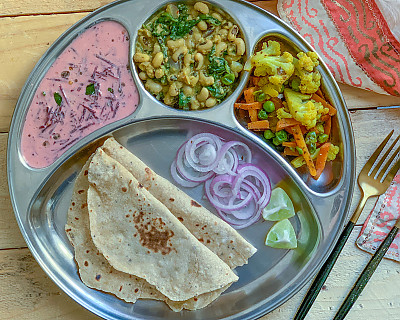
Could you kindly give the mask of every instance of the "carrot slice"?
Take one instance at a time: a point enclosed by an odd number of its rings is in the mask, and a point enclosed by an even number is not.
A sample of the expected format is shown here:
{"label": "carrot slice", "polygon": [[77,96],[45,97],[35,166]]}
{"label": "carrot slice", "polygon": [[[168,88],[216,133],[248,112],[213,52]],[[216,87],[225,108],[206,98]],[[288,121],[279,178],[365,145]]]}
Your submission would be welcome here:
{"label": "carrot slice", "polygon": [[255,87],[251,87],[244,90],[244,96],[246,103],[250,103],[255,101],[254,96],[254,92],[256,88]]}
{"label": "carrot slice", "polygon": [[282,146],[286,147],[290,147],[295,148],[297,145],[295,141],[284,141],[286,142],[282,142]]}
{"label": "carrot slice", "polygon": [[331,128],[331,119],[333,118],[329,117],[326,121],[325,119],[324,126],[324,133],[328,135],[329,136],[330,136]]}
{"label": "carrot slice", "polygon": [[279,130],[286,129],[288,127],[290,127],[296,125],[300,125],[300,122],[292,118],[283,118],[278,121],[276,127],[276,131],[281,131]]}
{"label": "carrot slice", "polygon": [[296,150],[292,150],[288,147],[285,147],[284,151],[284,155],[291,156],[299,156],[299,152]]}
{"label": "carrot slice", "polygon": [[317,95],[323,99],[324,99],[324,96],[321,89],[319,87],[318,90],[316,92]]}
{"label": "carrot slice", "polygon": [[248,103],[234,103],[234,107],[237,108],[246,110],[255,109],[261,109],[262,107],[262,106],[261,102],[252,102]]}
{"label": "carrot slice", "polygon": [[311,98],[317,102],[321,102],[324,107],[329,109],[329,114],[330,116],[334,116],[337,112],[337,110],[330,104],[325,100],[316,94],[314,93]]}
{"label": "carrot slice", "polygon": [[291,127],[293,134],[295,140],[297,144],[297,146],[301,148],[303,152],[303,156],[305,160],[311,176],[315,176],[316,174],[316,170],[307,146],[304,139],[303,134],[299,125],[294,125],[296,126]]}
{"label": "carrot slice", "polygon": [[249,109],[248,111],[251,123],[252,122],[258,121],[258,115],[257,117],[258,112],[257,111],[259,110],[255,109]]}
{"label": "carrot slice", "polygon": [[315,170],[316,168],[316,174],[314,177],[314,179],[318,179],[322,173],[325,167],[328,155],[328,152],[330,148],[330,144],[329,142],[325,142],[320,148],[320,150],[317,156]]}
{"label": "carrot slice", "polygon": [[248,129],[253,130],[265,130],[269,129],[269,121],[267,120],[259,120],[261,121],[249,122],[248,125]]}

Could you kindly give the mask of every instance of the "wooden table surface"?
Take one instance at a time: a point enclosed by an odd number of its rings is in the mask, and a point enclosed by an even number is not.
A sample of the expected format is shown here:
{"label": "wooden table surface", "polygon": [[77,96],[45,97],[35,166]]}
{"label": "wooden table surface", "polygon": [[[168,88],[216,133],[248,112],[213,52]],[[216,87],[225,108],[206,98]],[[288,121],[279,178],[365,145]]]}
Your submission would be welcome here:
{"label": "wooden table surface", "polygon": [[[44,52],[62,32],[96,8],[111,2],[107,0],[41,0],[1,0],[0,5],[0,101],[0,168],[1,172],[0,189],[0,319],[100,319],[72,300],[49,279],[33,258],[18,228],[10,202],[6,174],[6,150],[9,125],[16,102],[22,87],[32,69]],[[393,97],[376,94],[344,85],[340,85],[348,106],[354,130],[357,150],[357,173],[384,136],[393,128],[400,134],[400,108],[386,108],[386,106],[400,106],[400,97]],[[355,228],[325,286],[311,310],[307,319],[331,319],[358,275],[371,256],[355,247],[355,241],[361,225],[372,208],[374,200],[370,200],[359,221],[360,225]],[[384,259],[373,277],[349,314],[347,319],[400,319],[400,264],[389,260]],[[283,320],[292,319],[310,283],[297,294],[275,311],[261,318],[265,320]],[[276,1],[256,1],[255,4],[276,14]],[[357,189],[352,204],[353,210],[359,198],[359,192]]]}

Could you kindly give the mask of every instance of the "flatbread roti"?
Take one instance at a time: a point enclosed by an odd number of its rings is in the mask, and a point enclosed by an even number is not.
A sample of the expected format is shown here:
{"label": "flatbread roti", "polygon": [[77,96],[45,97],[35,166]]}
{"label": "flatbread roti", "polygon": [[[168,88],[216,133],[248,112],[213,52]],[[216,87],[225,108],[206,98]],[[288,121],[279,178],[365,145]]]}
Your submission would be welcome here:
{"label": "flatbread roti", "polygon": [[233,269],[238,266],[247,265],[248,259],[258,250],[248,242],[234,229],[228,224],[213,214],[195,201],[189,196],[166,179],[157,174],[138,158],[120,144],[113,138],[108,138],[101,148],[105,151],[105,153],[120,163],[153,195],[169,209],[195,237],[217,255],[222,260]]}
{"label": "flatbread roti", "polygon": [[67,222],[65,228],[67,236],[74,249],[75,259],[77,263],[80,277],[83,283],[91,288],[111,293],[124,300],[133,303],[140,299],[164,300],[174,311],[178,312],[183,309],[196,310],[206,306],[219,297],[219,295],[229,287],[229,285],[221,289],[198,296],[182,302],[178,302],[170,300],[159,292],[155,287],[151,285],[145,280],[117,270],[113,268],[95,246],[90,235],[88,210],[87,207],[87,191],[89,187],[88,176],[89,165],[92,158],[91,156],[76,178],[70,207],[68,211]]}
{"label": "flatbread roti", "polygon": [[173,301],[183,301],[205,293],[221,289],[238,280],[228,265],[219,259],[217,255],[200,243],[168,209],[139,183],[133,175],[123,166],[99,148],[94,155],[90,164],[88,172],[89,187],[87,197],[91,236],[96,247],[113,267],[118,270],[146,280],[150,284],[155,286],[158,291]]}

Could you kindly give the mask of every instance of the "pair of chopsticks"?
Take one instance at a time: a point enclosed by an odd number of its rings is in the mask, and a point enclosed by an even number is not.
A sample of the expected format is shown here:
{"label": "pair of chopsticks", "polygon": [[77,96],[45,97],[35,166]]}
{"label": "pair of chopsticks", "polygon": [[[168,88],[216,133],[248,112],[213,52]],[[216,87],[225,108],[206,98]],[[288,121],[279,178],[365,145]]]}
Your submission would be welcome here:
{"label": "pair of chopsticks", "polygon": [[[393,129],[375,151],[362,169],[358,177],[358,183],[362,191],[362,196],[353,215],[340,236],[332,252],[313,282],[295,316],[293,320],[299,320],[304,319],[320,291],[353,229],[369,197],[381,195],[387,190],[400,167],[400,159],[395,160],[400,152],[400,145],[393,153],[389,160],[387,160],[390,154],[395,147],[400,137],[398,136],[383,156],[382,151],[393,134]],[[334,320],[343,320],[359,296],[384,256],[398,232],[400,227],[400,217],[392,229],[377,250],[359,277],[335,316]],[[379,156],[380,158],[379,162],[375,165]]]}

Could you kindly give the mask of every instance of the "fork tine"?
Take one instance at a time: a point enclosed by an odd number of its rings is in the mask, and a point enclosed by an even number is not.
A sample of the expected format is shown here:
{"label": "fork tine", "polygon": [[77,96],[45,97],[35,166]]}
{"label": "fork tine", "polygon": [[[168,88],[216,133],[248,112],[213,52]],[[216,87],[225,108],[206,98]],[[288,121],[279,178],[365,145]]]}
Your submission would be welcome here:
{"label": "fork tine", "polygon": [[[384,155],[380,160],[371,173],[371,175],[373,178],[381,167],[385,160],[386,160],[390,153],[396,145],[400,137],[400,135],[399,135],[388,149]],[[389,160],[391,161],[388,161],[384,169],[382,169],[378,176],[377,180],[380,180],[390,164],[393,159]]]}
{"label": "fork tine", "polygon": [[[384,182],[388,182],[392,180],[400,168],[400,158],[399,158],[394,165],[390,171],[389,171],[384,180]],[[392,156],[389,162],[388,163],[390,164],[400,152],[400,145]],[[389,165],[387,164],[386,166],[388,167]],[[388,168],[385,168],[385,172],[386,170]]]}
{"label": "fork tine", "polygon": [[370,158],[364,166],[361,171],[360,174],[363,173],[368,174],[373,165],[377,158],[380,153],[385,146],[388,141],[391,137],[394,131],[393,129],[388,135],[382,142],[379,146],[371,156]]}

